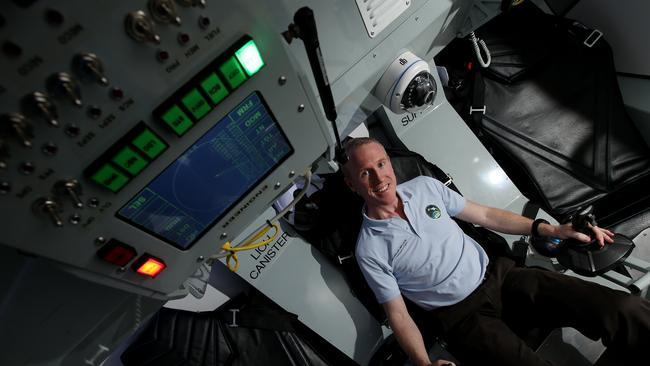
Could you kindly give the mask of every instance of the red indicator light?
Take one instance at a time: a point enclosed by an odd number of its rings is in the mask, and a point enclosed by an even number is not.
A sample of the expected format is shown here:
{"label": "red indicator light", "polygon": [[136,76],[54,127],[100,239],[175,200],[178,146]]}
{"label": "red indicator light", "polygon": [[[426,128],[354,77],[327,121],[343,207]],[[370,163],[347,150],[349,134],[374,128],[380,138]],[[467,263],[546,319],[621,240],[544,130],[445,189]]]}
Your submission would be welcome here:
{"label": "red indicator light", "polygon": [[151,277],[155,277],[166,268],[166,264],[161,260],[146,254],[141,257],[134,263],[133,267],[137,273]]}
{"label": "red indicator light", "polygon": [[127,265],[137,254],[134,248],[130,246],[113,239],[112,239],[98,251],[97,254],[100,258],[108,262],[118,266],[123,267]]}

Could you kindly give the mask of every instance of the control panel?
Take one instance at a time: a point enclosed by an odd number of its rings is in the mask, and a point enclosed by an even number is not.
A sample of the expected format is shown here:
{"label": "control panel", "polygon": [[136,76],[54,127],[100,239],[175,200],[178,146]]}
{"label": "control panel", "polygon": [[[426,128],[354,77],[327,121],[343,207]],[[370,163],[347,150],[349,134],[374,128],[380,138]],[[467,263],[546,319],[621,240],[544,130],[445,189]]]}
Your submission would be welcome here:
{"label": "control panel", "polygon": [[3,233],[0,243],[26,254],[48,258],[70,268],[83,277],[136,292],[161,295],[173,292],[207,258],[219,251],[221,245],[237,236],[328,148],[327,127],[311,102],[316,100],[285,51],[281,31],[263,19],[269,12],[264,2],[245,1],[228,3],[200,0],[147,0],[112,2],[9,0],[0,11],[1,70],[0,83],[0,223]]}

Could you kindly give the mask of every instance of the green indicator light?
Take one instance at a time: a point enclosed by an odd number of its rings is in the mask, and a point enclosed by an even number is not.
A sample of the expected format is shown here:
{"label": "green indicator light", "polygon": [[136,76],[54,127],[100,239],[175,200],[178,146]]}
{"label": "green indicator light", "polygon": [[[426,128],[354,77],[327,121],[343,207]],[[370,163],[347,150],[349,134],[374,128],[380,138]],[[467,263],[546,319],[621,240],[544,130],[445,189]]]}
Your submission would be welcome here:
{"label": "green indicator light", "polygon": [[127,177],[112,166],[108,164],[106,164],[93,175],[91,179],[96,182],[107,188],[113,192],[118,192],[130,179]]}
{"label": "green indicator light", "polygon": [[211,110],[211,108],[207,101],[203,98],[197,89],[194,89],[184,97],[182,99],[183,104],[187,107],[196,119],[197,120],[201,119],[204,116]]}
{"label": "green indicator light", "polygon": [[216,74],[213,73],[201,83],[203,89],[210,97],[214,104],[217,104],[223,100],[228,94],[228,92],[223,84]]}
{"label": "green indicator light", "polygon": [[250,40],[243,46],[239,50],[235,52],[236,57],[244,68],[247,74],[251,76],[258,72],[264,65],[261,55],[254,41]]}
{"label": "green indicator light", "polygon": [[137,153],[129,147],[125,147],[115,156],[114,156],[112,160],[114,163],[133,175],[136,175],[149,164],[147,161]]}
{"label": "green indicator light", "polygon": [[240,85],[245,81],[247,77],[235,57],[232,57],[220,66],[220,70],[225,77],[229,85],[234,89]]}
{"label": "green indicator light", "polygon": [[131,142],[136,147],[151,159],[154,159],[160,155],[167,147],[166,143],[165,143],[150,131],[151,130],[146,129]]}
{"label": "green indicator light", "polygon": [[163,115],[162,118],[174,131],[178,136],[183,135],[193,124],[189,118],[178,106],[174,106]]}

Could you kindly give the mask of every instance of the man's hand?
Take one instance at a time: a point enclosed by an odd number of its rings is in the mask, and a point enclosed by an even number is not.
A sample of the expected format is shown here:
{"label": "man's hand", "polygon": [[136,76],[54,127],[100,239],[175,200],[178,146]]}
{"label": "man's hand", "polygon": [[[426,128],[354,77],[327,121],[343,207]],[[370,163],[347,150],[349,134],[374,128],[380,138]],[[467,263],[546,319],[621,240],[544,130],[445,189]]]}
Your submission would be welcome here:
{"label": "man's hand", "polygon": [[436,366],[455,366],[455,362],[454,364],[453,362],[441,359],[437,360],[431,365]]}
{"label": "man's hand", "polygon": [[[574,230],[571,223],[566,224],[554,226],[554,232],[551,236],[557,237],[561,239],[573,238],[583,242],[588,243],[592,241],[592,238],[588,235]],[[595,241],[599,243],[600,247],[604,246],[605,242],[609,243],[613,243],[613,239],[614,233],[606,229],[601,228],[597,226],[588,225],[593,232],[593,236]]]}

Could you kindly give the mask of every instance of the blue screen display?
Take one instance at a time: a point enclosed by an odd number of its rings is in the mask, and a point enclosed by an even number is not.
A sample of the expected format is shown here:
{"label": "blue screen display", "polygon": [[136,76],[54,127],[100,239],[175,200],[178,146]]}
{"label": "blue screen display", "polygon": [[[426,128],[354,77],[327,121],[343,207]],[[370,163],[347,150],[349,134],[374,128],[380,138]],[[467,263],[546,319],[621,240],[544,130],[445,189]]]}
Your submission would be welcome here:
{"label": "blue screen display", "polygon": [[118,217],[182,249],[187,249],[209,228],[285,159],[293,153],[293,149],[263,101],[260,94],[255,92],[244,100],[205,134],[116,213]]}

